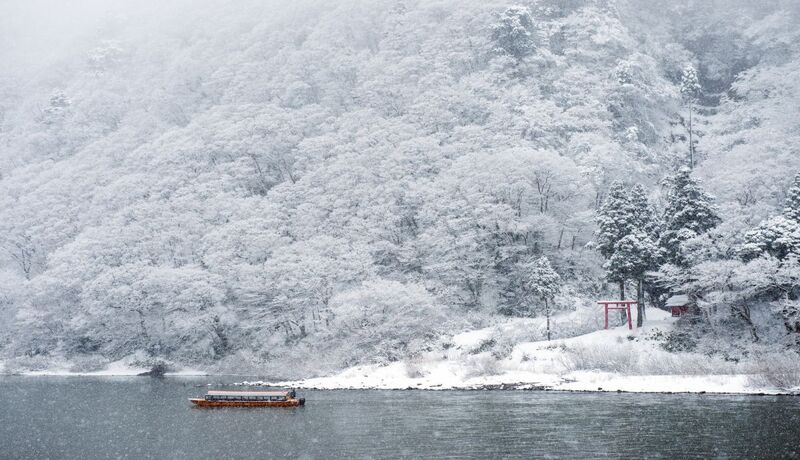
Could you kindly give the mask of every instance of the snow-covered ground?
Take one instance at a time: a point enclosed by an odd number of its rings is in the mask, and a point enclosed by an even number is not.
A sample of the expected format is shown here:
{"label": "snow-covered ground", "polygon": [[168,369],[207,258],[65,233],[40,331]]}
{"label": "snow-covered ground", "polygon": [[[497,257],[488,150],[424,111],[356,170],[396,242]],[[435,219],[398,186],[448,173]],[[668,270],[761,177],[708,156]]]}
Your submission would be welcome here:
{"label": "snow-covered ground", "polygon": [[684,392],[775,394],[799,392],[800,388],[780,388],[758,382],[745,366],[730,363],[691,353],[668,353],[659,346],[661,340],[673,327],[675,319],[666,312],[651,309],[647,311],[648,319],[643,328],[628,330],[627,325],[560,340],[520,343],[510,348],[506,356],[497,356],[497,350],[486,344],[497,344],[497,327],[466,332],[452,337],[452,346],[443,351],[429,353],[417,359],[383,365],[357,366],[331,376],[295,381],[242,383],[325,389],[474,389],[497,388],[540,389],[575,391]]}

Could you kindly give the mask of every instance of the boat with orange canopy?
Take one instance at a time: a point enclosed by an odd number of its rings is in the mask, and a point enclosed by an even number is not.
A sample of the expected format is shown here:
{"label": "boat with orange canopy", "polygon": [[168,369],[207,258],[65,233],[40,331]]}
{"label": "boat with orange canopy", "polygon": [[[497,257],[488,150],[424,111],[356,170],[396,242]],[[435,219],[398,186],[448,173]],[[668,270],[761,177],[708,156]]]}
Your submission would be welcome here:
{"label": "boat with orange canopy", "polygon": [[296,394],[294,390],[269,391],[236,391],[210,390],[204,397],[196,398],[189,398],[189,401],[197,406],[204,407],[293,407],[305,405],[305,398],[297,398]]}

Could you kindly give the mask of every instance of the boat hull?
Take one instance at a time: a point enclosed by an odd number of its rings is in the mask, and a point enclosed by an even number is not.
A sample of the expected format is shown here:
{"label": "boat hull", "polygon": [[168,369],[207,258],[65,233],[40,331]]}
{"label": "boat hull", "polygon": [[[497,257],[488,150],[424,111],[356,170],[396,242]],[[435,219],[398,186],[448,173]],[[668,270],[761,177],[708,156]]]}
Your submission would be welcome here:
{"label": "boat hull", "polygon": [[188,400],[195,405],[201,407],[295,407],[303,405],[304,401],[303,399],[291,399],[284,401],[211,401],[200,398],[191,398]]}

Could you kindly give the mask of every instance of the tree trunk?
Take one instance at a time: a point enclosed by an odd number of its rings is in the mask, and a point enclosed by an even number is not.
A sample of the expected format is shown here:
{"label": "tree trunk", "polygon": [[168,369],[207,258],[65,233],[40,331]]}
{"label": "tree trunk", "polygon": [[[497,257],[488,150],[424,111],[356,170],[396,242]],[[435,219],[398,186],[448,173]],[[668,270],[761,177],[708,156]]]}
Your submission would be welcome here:
{"label": "tree trunk", "polygon": [[546,324],[547,340],[549,341],[551,340],[550,321],[550,315],[551,317],[550,311],[549,304],[547,299],[545,299],[546,319]]}
{"label": "tree trunk", "polygon": [[[624,280],[619,282],[620,300],[625,300],[625,284]],[[627,315],[625,311],[626,310],[619,310],[619,315],[620,319],[624,324],[627,320]]]}
{"label": "tree trunk", "polygon": [[639,279],[637,285],[637,329],[643,326],[645,308],[644,299],[644,284],[642,279]]}
{"label": "tree trunk", "polygon": [[689,103],[689,130],[688,128],[689,133],[689,166],[692,170],[694,166],[694,158],[693,135],[693,129],[692,125],[693,119],[693,103]]}
{"label": "tree trunk", "polygon": [[757,333],[756,327],[753,322],[751,318],[751,314],[750,309],[747,305],[742,305],[737,307],[732,307],[739,317],[747,323],[750,329],[754,342],[759,342],[759,337]]}

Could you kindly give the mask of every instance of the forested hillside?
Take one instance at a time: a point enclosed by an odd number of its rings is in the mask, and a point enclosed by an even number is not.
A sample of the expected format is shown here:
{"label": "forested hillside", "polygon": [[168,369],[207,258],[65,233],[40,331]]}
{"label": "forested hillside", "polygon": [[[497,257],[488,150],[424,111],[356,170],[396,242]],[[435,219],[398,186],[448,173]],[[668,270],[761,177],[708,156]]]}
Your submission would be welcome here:
{"label": "forested hillside", "polygon": [[477,1],[365,0],[273,2],[220,0],[200,2],[120,2],[85,13],[79,8],[41,1],[0,6],[0,206],[0,354],[19,368],[37,368],[60,358],[95,366],[133,354],[188,365],[289,375],[316,375],[357,364],[397,360],[439,346],[442,337],[510,319],[591,308],[597,298],[639,294],[650,308],[674,293],[688,293],[697,303],[702,321],[685,329],[699,338],[782,348],[796,346],[799,327],[800,219],[800,173],[800,4],[792,0],[736,1],[541,0],[513,2]]}

